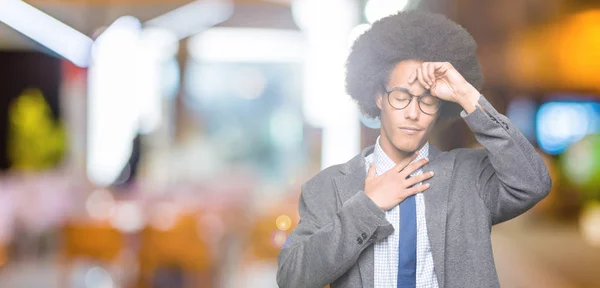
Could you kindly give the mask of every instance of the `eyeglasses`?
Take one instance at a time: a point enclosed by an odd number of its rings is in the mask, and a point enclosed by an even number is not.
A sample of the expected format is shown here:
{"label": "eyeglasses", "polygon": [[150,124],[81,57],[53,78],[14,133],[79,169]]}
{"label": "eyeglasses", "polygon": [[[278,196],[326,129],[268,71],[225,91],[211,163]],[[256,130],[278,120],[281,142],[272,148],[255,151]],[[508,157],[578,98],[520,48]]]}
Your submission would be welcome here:
{"label": "eyeglasses", "polygon": [[406,108],[411,102],[413,98],[417,98],[419,109],[424,113],[430,115],[434,114],[438,112],[442,105],[442,100],[434,96],[430,95],[428,91],[420,95],[414,95],[409,92],[409,90],[401,87],[396,87],[389,91],[388,92],[384,85],[383,88],[388,97],[388,101],[391,106],[396,109],[400,110]]}

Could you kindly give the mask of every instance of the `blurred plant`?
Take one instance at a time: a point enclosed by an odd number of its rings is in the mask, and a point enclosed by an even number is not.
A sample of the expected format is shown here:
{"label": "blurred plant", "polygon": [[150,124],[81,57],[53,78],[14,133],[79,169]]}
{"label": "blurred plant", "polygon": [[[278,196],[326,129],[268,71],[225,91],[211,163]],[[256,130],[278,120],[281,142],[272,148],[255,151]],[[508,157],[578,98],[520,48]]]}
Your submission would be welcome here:
{"label": "blurred plant", "polygon": [[41,92],[39,89],[25,89],[23,93],[12,102],[9,107],[9,122],[8,155],[14,170],[39,170],[54,166],[59,163],[65,153],[66,145],[66,138],[63,124],[58,121],[53,120],[50,109]]}
{"label": "blurred plant", "polygon": [[600,134],[592,134],[586,136],[579,141],[571,145],[562,156],[560,160],[561,165],[568,180],[584,193],[583,196],[585,201],[600,201]]}

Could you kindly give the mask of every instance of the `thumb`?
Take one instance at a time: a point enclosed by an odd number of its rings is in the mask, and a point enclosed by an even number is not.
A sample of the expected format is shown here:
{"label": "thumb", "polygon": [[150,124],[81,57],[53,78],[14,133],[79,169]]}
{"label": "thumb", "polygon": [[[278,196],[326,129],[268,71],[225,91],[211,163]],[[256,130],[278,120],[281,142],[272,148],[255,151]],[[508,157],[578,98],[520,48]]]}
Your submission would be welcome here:
{"label": "thumb", "polygon": [[371,164],[368,171],[367,179],[371,179],[375,178],[376,174],[376,168],[374,164]]}

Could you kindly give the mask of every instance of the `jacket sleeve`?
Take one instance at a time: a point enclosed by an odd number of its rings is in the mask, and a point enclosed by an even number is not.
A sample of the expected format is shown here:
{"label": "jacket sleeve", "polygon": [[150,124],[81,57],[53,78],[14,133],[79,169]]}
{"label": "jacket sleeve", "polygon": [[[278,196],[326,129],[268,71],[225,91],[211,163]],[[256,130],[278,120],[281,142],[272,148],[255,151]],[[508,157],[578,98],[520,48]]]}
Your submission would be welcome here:
{"label": "jacket sleeve", "polygon": [[315,190],[308,188],[309,185],[303,184],[299,204],[300,221],[297,227],[293,230],[281,251],[278,258],[277,284],[281,287],[322,287],[333,282],[356,264],[358,258],[363,250],[374,243],[378,235],[388,235],[393,232],[393,228],[385,218],[385,214],[363,191],[359,191],[337,210],[335,200],[330,204],[325,203],[321,195],[328,192],[316,185]]}
{"label": "jacket sleeve", "polygon": [[477,189],[481,197],[491,214],[492,224],[497,224],[513,218],[527,211],[542,199],[548,195],[552,184],[548,171],[542,159],[535,149],[507,117],[499,113],[487,100],[484,96],[480,96],[477,109],[468,115],[465,111],[461,111],[461,116],[474,133],[476,139],[485,149],[485,156],[479,157],[476,164],[477,170]]}

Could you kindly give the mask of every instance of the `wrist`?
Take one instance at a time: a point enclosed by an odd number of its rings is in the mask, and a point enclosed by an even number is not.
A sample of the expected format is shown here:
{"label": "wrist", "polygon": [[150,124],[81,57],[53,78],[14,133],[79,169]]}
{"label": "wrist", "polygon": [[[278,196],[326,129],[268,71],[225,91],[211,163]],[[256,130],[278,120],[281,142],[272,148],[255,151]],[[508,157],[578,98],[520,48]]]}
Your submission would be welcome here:
{"label": "wrist", "polygon": [[479,91],[470,85],[469,84],[469,88],[464,90],[464,91],[459,97],[459,99],[458,104],[469,114],[476,110],[476,106],[478,106],[478,102],[481,95]]}
{"label": "wrist", "polygon": [[365,194],[377,207],[383,211],[386,211],[383,206],[378,202],[380,202],[378,198],[376,197],[372,191],[370,191],[364,190]]}

